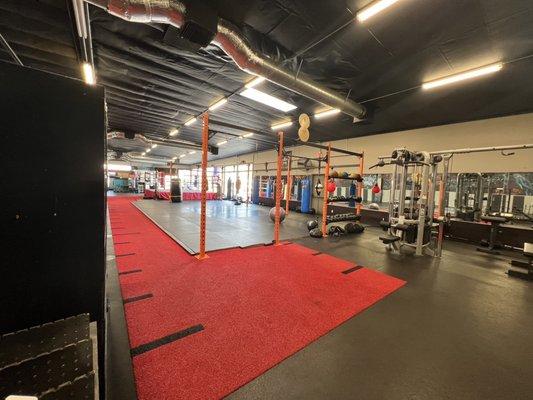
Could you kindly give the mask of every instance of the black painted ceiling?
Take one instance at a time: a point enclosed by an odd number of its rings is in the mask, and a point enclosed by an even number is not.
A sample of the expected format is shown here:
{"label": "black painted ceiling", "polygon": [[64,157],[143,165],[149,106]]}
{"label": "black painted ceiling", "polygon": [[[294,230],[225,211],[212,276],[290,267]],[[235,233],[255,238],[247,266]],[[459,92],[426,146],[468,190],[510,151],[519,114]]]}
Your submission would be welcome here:
{"label": "black painted ceiling", "polygon": [[[354,124],[348,116],[337,116],[318,122],[312,121],[311,140],[324,141],[533,111],[533,2],[528,0],[403,0],[364,23],[354,22],[355,12],[370,1],[338,0],[212,0],[221,16],[240,26],[254,47],[294,72],[299,71],[367,106],[371,115],[368,120]],[[195,53],[184,46],[178,48],[163,44],[164,26],[128,23],[106,14],[103,10],[91,7],[92,33],[98,82],[107,88],[109,130],[126,130],[166,137],[171,128],[182,125],[191,115],[197,115],[218,99],[238,91],[251,77],[238,69],[222,51],[212,45]],[[67,0],[1,0],[0,5],[0,30],[26,65],[78,78],[80,71],[74,43],[73,25],[66,6]],[[296,119],[300,112],[314,113],[321,105],[269,83],[265,83],[259,88],[297,105],[298,109],[286,115],[236,95],[225,105],[211,114],[212,144],[235,137],[252,129],[258,131],[252,139],[232,140],[220,149],[219,158],[274,147],[275,136],[270,129],[271,123],[288,118]],[[431,91],[422,91],[419,86],[422,82],[498,61],[506,62],[502,71],[494,75]],[[201,123],[181,129],[180,138],[200,142]],[[108,145],[119,150],[142,150],[138,143],[113,140]],[[186,152],[159,147],[150,154],[169,155]],[[185,157],[183,162],[192,163],[200,160],[197,155]],[[291,138],[296,138],[296,125],[286,131]],[[8,54],[2,50],[0,59],[9,60]]]}

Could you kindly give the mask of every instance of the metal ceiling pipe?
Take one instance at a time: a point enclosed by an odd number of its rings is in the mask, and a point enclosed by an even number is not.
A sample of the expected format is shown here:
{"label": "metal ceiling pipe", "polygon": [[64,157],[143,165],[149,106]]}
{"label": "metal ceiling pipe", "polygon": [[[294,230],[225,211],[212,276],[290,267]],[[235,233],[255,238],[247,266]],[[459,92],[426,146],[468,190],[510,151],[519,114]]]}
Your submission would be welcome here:
{"label": "metal ceiling pipe", "polygon": [[130,139],[126,138],[125,133],[121,132],[114,131],[107,134],[107,140],[114,139],[139,140],[148,145],[156,144],[164,146],[179,148],[184,149],[191,149],[200,150],[202,146],[193,142],[179,140],[163,139],[159,138],[155,139],[147,137],[141,134],[136,133],[134,139]]}
{"label": "metal ceiling pipe", "polygon": [[[250,46],[239,30],[227,21],[219,18],[217,32],[212,42],[222,49],[236,64],[239,68],[251,74],[261,76],[274,83],[332,108],[339,109],[344,113],[358,119],[364,118],[366,113],[365,107],[314,81],[294,74],[255,52]],[[181,29],[184,23],[187,10],[184,2],[177,0],[85,0],[89,3],[105,9],[111,14],[128,21],[142,23],[156,23],[169,24]]]}

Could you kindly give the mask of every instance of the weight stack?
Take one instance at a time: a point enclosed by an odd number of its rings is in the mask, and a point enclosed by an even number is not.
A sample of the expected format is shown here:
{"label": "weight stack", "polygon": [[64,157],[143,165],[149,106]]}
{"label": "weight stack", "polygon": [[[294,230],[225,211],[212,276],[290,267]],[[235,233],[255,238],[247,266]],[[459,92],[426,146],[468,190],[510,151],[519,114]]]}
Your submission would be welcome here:
{"label": "weight stack", "polygon": [[171,181],[171,185],[170,192],[171,202],[175,203],[176,202],[182,202],[181,183],[179,179],[172,179]]}

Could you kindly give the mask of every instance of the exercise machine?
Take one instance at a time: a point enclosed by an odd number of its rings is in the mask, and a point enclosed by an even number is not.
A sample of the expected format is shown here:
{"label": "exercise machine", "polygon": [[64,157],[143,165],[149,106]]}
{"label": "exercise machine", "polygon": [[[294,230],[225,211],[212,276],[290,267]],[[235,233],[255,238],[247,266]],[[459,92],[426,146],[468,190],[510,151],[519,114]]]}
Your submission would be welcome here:
{"label": "exercise machine", "polygon": [[508,275],[510,276],[519,278],[531,281],[533,281],[533,243],[524,243],[523,254],[529,261],[525,262],[520,260],[511,260],[511,265],[518,268],[512,268],[508,270]]}
{"label": "exercise machine", "polygon": [[374,167],[382,167],[389,164],[394,166],[391,183],[391,198],[389,204],[388,220],[383,220],[380,224],[387,234],[379,237],[389,250],[399,253],[403,247],[414,248],[416,256],[425,254],[436,255],[433,234],[437,225],[433,220],[435,201],[434,200],[437,166],[442,160],[442,156],[432,156],[428,152],[416,151],[401,148],[393,151],[390,157],[381,157],[378,163]]}

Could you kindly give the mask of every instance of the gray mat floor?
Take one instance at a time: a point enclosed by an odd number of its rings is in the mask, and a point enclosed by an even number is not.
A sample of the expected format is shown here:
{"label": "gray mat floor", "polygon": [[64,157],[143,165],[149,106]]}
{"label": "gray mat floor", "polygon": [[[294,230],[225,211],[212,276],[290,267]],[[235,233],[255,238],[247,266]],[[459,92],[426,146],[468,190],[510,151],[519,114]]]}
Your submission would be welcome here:
{"label": "gray mat floor", "polygon": [[[268,215],[270,208],[251,204],[236,206],[230,201],[207,201],[207,208],[206,251],[211,251],[236,247],[245,247],[253,245],[271,243],[274,235],[274,224],[270,219]],[[196,255],[199,251],[200,212],[200,201],[187,201],[180,203],[172,203],[167,201],[145,200],[140,200],[132,203],[141,211],[190,253]],[[286,240],[300,238],[308,235],[306,223],[312,216],[291,212],[281,225],[280,232],[280,240]]]}

